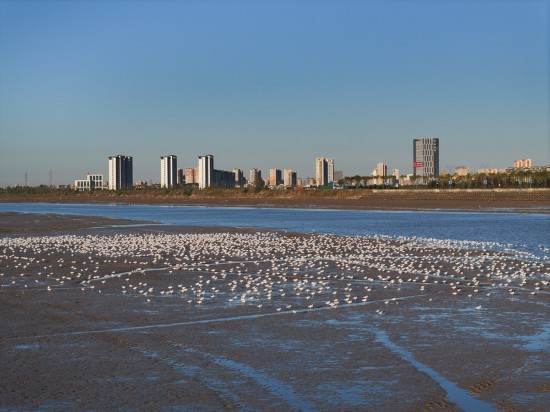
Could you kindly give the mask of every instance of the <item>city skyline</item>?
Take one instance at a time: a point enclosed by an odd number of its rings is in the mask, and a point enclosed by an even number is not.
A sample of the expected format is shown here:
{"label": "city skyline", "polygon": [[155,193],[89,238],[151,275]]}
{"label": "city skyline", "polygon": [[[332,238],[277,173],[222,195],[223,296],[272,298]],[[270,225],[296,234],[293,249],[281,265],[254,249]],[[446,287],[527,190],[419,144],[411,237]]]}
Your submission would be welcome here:
{"label": "city skyline", "polygon": [[[191,163],[178,168],[177,155],[168,155],[160,156],[160,173],[157,177],[150,176],[145,179],[133,179],[133,156],[119,155],[108,156],[107,177],[105,181],[110,190],[135,186],[136,182],[148,184],[157,184],[161,187],[168,188],[176,188],[179,184],[179,171],[185,183],[196,183],[200,189],[211,186],[216,172],[229,173],[235,175],[235,181],[239,182],[238,174],[243,176],[243,170],[238,167],[233,168],[229,171],[223,171],[215,170],[213,166],[214,158],[212,154],[195,156],[195,165]],[[342,171],[336,171],[334,167],[334,158],[316,157],[314,160],[313,173],[299,178],[314,181],[316,186],[320,182],[320,186],[337,182],[345,177],[359,176],[372,177],[392,176],[399,177],[413,176],[436,177],[442,174],[454,174],[463,175],[465,170],[470,172],[470,167],[463,165],[450,165],[440,170],[439,165],[439,138],[422,138],[413,140],[411,171],[400,173],[398,168],[392,168],[392,173],[388,175],[388,164],[379,161],[370,173],[366,169],[363,173],[347,174]],[[292,172],[297,179],[297,170],[272,168],[267,169],[268,177],[261,176],[262,168],[250,168],[249,178],[245,180],[249,183],[256,184],[258,179],[271,186],[277,186],[272,183],[274,171],[278,177],[276,181],[283,182],[287,172]],[[504,168],[493,168],[483,167],[471,170],[472,173],[494,173],[511,169],[538,167],[550,168],[550,165],[534,165],[531,158],[527,159],[516,159]],[[67,183],[78,189],[78,185],[89,187],[93,183],[89,180],[103,174],[99,168],[92,172],[86,171],[86,179],[80,180],[76,178]],[[29,176],[25,173],[25,185],[18,184],[14,186],[34,186],[28,182]],[[431,166],[424,171],[426,159]],[[337,173],[341,174],[340,178],[335,178]],[[424,159],[420,163],[417,159]],[[127,169],[130,177],[127,177]]]}
{"label": "city skyline", "polygon": [[[160,156],[160,182],[154,180],[130,182],[126,176],[133,176],[133,157],[124,155],[108,156],[109,180],[104,183],[103,174],[87,174],[85,179],[76,179],[73,188],[80,191],[108,188],[112,190],[133,187],[143,189],[150,185],[168,189],[196,185],[200,190],[211,187],[230,188],[261,185],[270,188],[298,186],[315,187],[332,186],[333,188],[342,184],[342,180],[349,179],[357,181],[357,176],[345,176],[342,171],[335,171],[333,158],[315,157],[315,177],[298,177],[294,169],[269,168],[269,177],[262,177],[260,168],[250,168],[248,179],[244,178],[244,173],[239,167],[229,171],[214,169],[214,154],[198,155],[197,167],[178,168],[176,155]],[[439,171],[439,138],[425,138],[421,139],[413,139],[413,149],[412,153],[414,173],[402,175],[398,169],[392,169],[391,174],[388,173],[388,165],[382,162],[378,163],[370,175],[358,176],[376,185],[388,184],[399,185],[410,185],[419,177],[423,185],[436,180],[441,176],[466,176],[471,172],[468,166],[458,166],[452,171]],[[550,171],[550,165],[542,166],[533,165],[531,159],[516,159],[513,166],[499,171],[508,173],[512,170],[538,169],[543,168]],[[479,169],[473,174],[497,174],[499,169]]]}
{"label": "city skyline", "polygon": [[107,174],[103,159],[111,153],[130,153],[135,161],[134,180],[158,180],[159,157],[174,152],[181,167],[195,167],[197,154],[213,152],[220,170],[260,168],[265,174],[272,168],[292,168],[301,177],[316,177],[311,159],[324,154],[337,160],[337,168],[347,176],[368,174],[380,161],[406,175],[413,172],[410,151],[410,139],[435,137],[444,142],[440,159],[440,171],[464,165],[471,169],[511,167],[516,159],[531,158],[533,165],[550,165],[549,113],[549,1],[499,2],[370,1],[362,2],[248,2],[244,1],[170,2],[0,2],[0,187],[24,185],[26,175],[30,185],[49,184],[51,170],[53,184],[68,184],[90,172]]}

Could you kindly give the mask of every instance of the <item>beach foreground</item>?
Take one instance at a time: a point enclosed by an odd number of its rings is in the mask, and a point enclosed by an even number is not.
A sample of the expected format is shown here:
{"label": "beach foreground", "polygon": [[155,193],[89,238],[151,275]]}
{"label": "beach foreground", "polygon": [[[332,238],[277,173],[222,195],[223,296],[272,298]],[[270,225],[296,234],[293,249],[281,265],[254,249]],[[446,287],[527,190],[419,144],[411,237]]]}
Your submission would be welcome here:
{"label": "beach foreground", "polygon": [[550,386],[549,259],[486,243],[310,235],[248,229],[177,227],[86,217],[0,213],[0,347],[3,366],[0,370],[0,409],[41,410],[175,410],[548,410]]}

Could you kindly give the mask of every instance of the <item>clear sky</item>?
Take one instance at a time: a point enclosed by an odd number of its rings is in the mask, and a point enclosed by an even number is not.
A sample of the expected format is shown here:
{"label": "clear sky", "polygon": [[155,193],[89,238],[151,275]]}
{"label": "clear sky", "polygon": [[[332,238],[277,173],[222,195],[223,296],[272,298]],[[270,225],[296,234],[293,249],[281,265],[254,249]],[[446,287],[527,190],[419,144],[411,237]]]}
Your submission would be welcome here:
{"label": "clear sky", "polygon": [[335,168],[347,175],[369,175],[379,161],[404,173],[412,173],[412,138],[437,136],[440,140],[440,165],[443,170],[465,164],[471,168],[512,166],[515,159],[531,158],[536,165],[550,165],[549,102],[550,0],[486,1],[480,0],[278,1],[168,1],[12,1],[0,0],[0,187],[23,183],[27,172],[30,185],[47,184],[52,170],[54,184],[68,184],[90,172],[107,173],[108,155],[134,155],[134,179],[160,181],[160,155],[177,154],[179,167],[196,167],[198,155],[213,153],[218,170],[261,168],[265,177],[269,168],[294,168],[301,177],[314,176],[314,157],[335,157]]}

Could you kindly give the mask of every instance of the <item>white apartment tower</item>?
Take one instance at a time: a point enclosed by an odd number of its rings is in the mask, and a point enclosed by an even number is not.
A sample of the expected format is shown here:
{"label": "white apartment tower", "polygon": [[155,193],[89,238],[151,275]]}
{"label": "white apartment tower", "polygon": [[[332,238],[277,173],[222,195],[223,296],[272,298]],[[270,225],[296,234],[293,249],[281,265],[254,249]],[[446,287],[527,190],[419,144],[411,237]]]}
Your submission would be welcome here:
{"label": "white apartment tower", "polygon": [[315,159],[316,177],[316,182],[317,186],[324,186],[330,184],[334,182],[334,158],[328,158],[320,157]]}
{"label": "white apartment tower", "polygon": [[334,159],[332,158],[326,158],[327,166],[327,184],[332,184],[334,181]]}
{"label": "white apartment tower", "polygon": [[169,155],[160,157],[161,167],[161,188],[174,188],[177,184],[177,156],[173,155]]}
{"label": "white apartment tower", "polygon": [[118,155],[114,156],[109,156],[109,190],[116,190],[124,188],[131,188],[133,185],[133,159],[131,156]]}
{"label": "white apartment tower", "polygon": [[213,155],[198,156],[198,179],[199,189],[207,188],[213,186],[214,180],[214,159]]}

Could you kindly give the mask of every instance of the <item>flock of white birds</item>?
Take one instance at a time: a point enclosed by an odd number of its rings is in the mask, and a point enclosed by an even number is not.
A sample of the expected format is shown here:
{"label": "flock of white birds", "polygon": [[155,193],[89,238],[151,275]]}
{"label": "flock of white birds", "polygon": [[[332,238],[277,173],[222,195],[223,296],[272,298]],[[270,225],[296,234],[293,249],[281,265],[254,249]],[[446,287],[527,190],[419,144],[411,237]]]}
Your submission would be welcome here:
{"label": "flock of white birds", "polygon": [[[550,276],[550,258],[518,251],[504,244],[412,238],[354,237],[327,235],[300,235],[277,232],[254,232],[193,233],[193,234],[144,233],[112,235],[68,235],[0,238],[0,288],[18,287],[42,289],[50,293],[70,287],[100,293],[118,294],[122,297],[143,298],[144,303],[163,298],[182,298],[181,304],[207,306],[247,305],[261,311],[291,311],[369,303],[375,300],[386,305],[395,305],[408,297],[424,296],[430,300],[437,295],[446,294],[462,299],[466,304],[481,309],[483,298],[505,294],[512,296],[546,294]],[[379,308],[376,313],[383,314],[384,310]]]}

